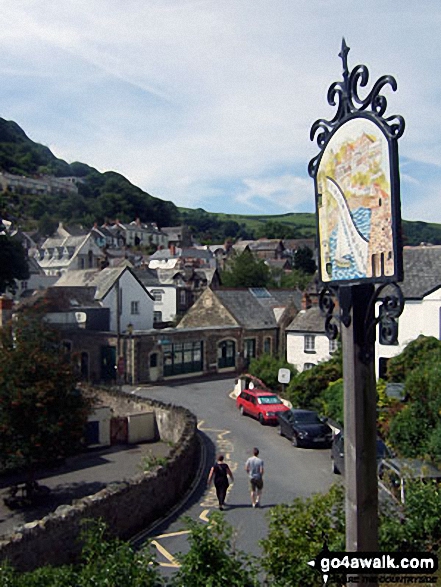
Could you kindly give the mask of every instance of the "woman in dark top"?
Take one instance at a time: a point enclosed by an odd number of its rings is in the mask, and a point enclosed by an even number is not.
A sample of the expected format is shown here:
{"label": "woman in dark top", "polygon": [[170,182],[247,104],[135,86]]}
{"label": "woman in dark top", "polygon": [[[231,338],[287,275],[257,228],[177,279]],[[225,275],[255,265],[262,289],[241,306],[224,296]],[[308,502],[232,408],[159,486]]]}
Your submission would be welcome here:
{"label": "woman in dark top", "polygon": [[207,483],[209,486],[212,480],[213,480],[219,504],[219,509],[222,511],[227,491],[229,485],[228,476],[230,477],[232,482],[234,482],[233,475],[228,465],[224,461],[224,456],[220,454],[215,465],[211,468]]}

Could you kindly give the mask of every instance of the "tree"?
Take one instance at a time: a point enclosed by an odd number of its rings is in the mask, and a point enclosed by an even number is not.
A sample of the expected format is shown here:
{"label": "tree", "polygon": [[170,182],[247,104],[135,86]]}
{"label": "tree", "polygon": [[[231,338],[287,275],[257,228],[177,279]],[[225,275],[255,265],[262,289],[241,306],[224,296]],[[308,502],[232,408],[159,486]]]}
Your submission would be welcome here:
{"label": "tree", "polygon": [[250,251],[246,250],[235,257],[228,263],[226,269],[221,274],[221,281],[224,286],[231,287],[242,287],[246,288],[253,287],[265,287],[269,285],[271,280],[271,273],[269,268],[262,259],[257,259]]}
{"label": "tree", "polygon": [[314,253],[309,247],[305,246],[297,249],[294,253],[293,260],[294,264],[294,268],[302,271],[307,274],[313,274],[316,270],[317,267],[314,258]]}
{"label": "tree", "polygon": [[35,469],[42,464],[55,461],[77,451],[81,445],[91,403],[76,387],[76,378],[69,354],[64,351],[60,343],[60,334],[44,322],[44,308],[23,311],[14,322],[0,330],[0,463],[5,467],[20,467],[26,469],[32,481]]}
{"label": "tree", "polygon": [[16,285],[15,280],[25,280],[29,278],[29,270],[26,252],[20,243],[8,235],[4,235],[0,234],[0,295],[8,290],[14,293],[16,289]]}

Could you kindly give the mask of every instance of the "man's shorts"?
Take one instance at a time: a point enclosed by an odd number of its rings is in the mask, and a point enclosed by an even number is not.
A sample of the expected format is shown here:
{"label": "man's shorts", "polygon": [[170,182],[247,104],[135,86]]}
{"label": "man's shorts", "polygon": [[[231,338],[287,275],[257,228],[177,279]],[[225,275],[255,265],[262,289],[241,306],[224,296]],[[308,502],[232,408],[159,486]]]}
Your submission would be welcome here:
{"label": "man's shorts", "polygon": [[261,478],[253,479],[252,477],[250,480],[251,488],[253,491],[257,489],[257,490],[261,490],[263,487],[263,479]]}

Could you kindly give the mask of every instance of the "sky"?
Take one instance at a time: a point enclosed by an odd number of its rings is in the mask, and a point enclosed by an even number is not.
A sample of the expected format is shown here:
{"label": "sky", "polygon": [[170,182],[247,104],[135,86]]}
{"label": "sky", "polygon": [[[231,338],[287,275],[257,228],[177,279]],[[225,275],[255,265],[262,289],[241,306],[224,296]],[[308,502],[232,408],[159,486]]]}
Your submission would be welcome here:
{"label": "sky", "polygon": [[327,88],[342,77],[342,62],[338,56],[343,35],[349,47],[349,70],[361,63],[367,65],[370,76],[366,92],[384,73],[395,76],[399,89],[383,91],[388,101],[387,115],[399,114],[405,117],[406,129],[399,143],[402,215],[404,219],[441,222],[441,1],[431,0],[126,0],[0,0],[2,23],[0,30],[0,117],[17,122],[31,139],[48,146],[58,158],[86,163],[102,171],[115,170],[152,195],[180,206],[234,214],[277,214],[315,211],[314,184],[307,172],[308,161],[320,150],[310,139],[310,129],[316,118],[332,119],[336,109],[327,103]]}

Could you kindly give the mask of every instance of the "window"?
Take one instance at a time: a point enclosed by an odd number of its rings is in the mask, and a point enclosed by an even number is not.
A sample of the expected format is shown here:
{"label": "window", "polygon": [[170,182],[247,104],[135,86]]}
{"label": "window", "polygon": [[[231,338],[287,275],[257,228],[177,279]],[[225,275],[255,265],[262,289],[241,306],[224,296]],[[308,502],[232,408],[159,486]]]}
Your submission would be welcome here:
{"label": "window", "polygon": [[28,287],[28,282],[26,281],[22,281],[21,284],[21,290],[23,291],[27,289]]}
{"label": "window", "polygon": [[162,300],[163,292],[164,294],[163,290],[152,290],[151,292],[152,298],[153,296],[154,301],[161,302]]}
{"label": "window", "polygon": [[314,363],[305,363],[303,369],[304,371],[312,369],[315,365]]}
{"label": "window", "polygon": [[336,339],[332,340],[330,338],[329,343],[329,353],[332,354],[336,351],[338,347],[338,343]]}
{"label": "window", "polygon": [[270,354],[271,352],[271,344],[272,340],[271,337],[267,337],[264,339],[264,343],[263,350],[265,354]]}
{"label": "window", "polygon": [[235,356],[236,352],[235,350],[236,346],[234,340],[227,340],[219,343],[218,348],[218,368],[235,367]]}
{"label": "window", "polygon": [[185,290],[181,290],[179,293],[179,300],[181,305],[186,305],[186,292]]}
{"label": "window", "polygon": [[136,315],[139,314],[139,301],[131,301],[131,313],[132,315]]}
{"label": "window", "polygon": [[167,344],[163,345],[164,367],[164,376],[169,376],[182,374],[203,371],[203,363],[202,359],[203,355],[203,344],[202,340],[197,342]]}
{"label": "window", "polygon": [[160,311],[154,311],[153,316],[153,323],[162,322],[162,312]]}
{"label": "window", "polygon": [[245,339],[244,342],[244,358],[246,359],[250,359],[255,357],[256,355],[256,339]]}
{"label": "window", "polygon": [[315,353],[315,336],[313,335],[305,335],[304,338],[304,352],[307,353]]}

